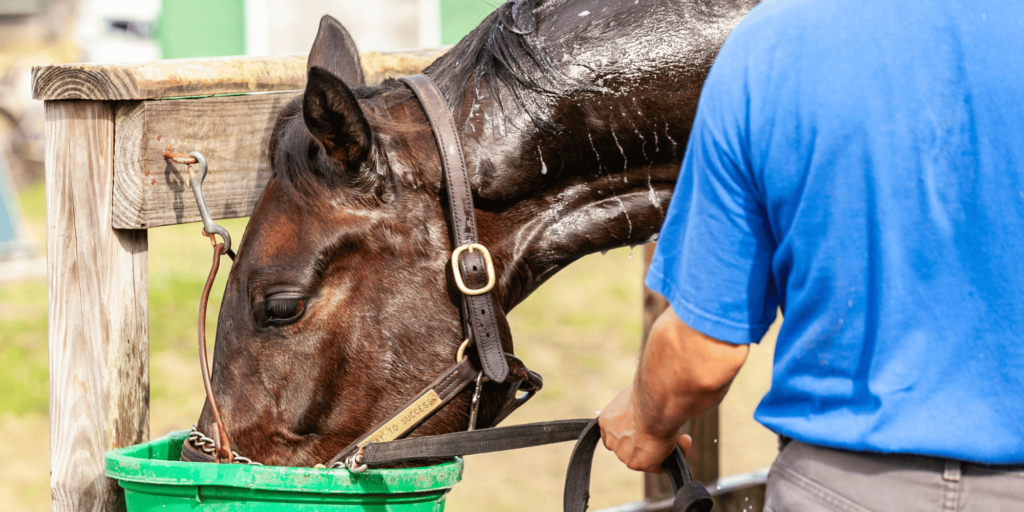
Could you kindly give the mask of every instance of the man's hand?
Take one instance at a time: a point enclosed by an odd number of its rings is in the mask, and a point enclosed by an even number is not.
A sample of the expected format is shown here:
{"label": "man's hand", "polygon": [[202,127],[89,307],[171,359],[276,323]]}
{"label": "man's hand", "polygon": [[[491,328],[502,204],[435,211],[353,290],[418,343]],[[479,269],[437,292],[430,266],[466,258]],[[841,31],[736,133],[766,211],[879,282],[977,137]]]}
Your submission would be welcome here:
{"label": "man's hand", "polygon": [[599,424],[604,444],[607,449],[616,453],[617,457],[631,469],[651,473],[664,473],[661,464],[678,444],[684,455],[688,455],[693,440],[687,435],[674,435],[668,438],[659,438],[643,430],[643,425],[637,422],[633,400],[633,387],[629,386],[618,393],[600,414]]}
{"label": "man's hand", "polygon": [[670,308],[659,317],[652,327],[633,386],[620,393],[603,411],[599,421],[605,446],[631,469],[655,473],[662,473],[660,465],[677,443],[687,455],[692,441],[688,436],[681,436],[681,427],[688,420],[712,408],[721,401],[746,358],[749,346],[723,342],[705,335],[687,326]]}

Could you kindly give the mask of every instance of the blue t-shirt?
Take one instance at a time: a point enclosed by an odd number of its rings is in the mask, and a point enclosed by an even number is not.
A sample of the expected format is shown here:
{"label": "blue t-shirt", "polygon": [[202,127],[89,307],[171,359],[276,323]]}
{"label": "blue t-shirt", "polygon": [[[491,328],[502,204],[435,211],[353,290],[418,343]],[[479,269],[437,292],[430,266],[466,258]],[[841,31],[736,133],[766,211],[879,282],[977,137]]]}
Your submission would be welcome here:
{"label": "blue t-shirt", "polygon": [[775,353],[772,386],[754,416],[771,430],[808,443],[851,450],[919,454],[996,464],[1024,463],[1024,2],[999,0],[771,0],[755,8],[730,35],[705,84],[681,173],[646,284],[666,297],[681,320],[707,335],[736,344],[758,342],[782,306],[784,318]]}

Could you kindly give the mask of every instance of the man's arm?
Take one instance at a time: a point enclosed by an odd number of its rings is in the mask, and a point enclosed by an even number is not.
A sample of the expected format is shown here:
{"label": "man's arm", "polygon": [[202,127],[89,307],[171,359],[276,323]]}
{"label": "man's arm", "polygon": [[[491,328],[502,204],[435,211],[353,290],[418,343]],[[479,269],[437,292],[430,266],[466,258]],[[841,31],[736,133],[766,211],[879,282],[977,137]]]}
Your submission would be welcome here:
{"label": "man's arm", "polygon": [[633,384],[619,393],[600,414],[600,426],[605,446],[631,469],[653,473],[662,473],[661,464],[677,443],[687,454],[691,441],[689,436],[681,436],[681,427],[688,420],[712,408],[722,400],[748,354],[749,346],[726,343],[705,335],[689,327],[669,308],[654,322]]}

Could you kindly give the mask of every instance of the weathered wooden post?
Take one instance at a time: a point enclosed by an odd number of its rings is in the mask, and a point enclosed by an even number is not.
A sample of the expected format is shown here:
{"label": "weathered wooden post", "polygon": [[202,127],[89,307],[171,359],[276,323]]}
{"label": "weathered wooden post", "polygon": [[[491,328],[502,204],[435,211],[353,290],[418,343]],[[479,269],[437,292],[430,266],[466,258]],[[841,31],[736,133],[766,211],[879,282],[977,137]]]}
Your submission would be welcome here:
{"label": "weathered wooden post", "polygon": [[[149,439],[148,312],[148,228],[199,221],[198,211],[185,187],[187,176],[160,156],[168,145],[180,151],[203,150],[212,167],[204,188],[214,219],[248,216],[270,175],[265,156],[269,134],[278,110],[300,92],[305,82],[306,56],[179,60],[130,65],[71,65],[41,66],[33,69],[33,97],[45,101],[50,417],[51,494],[53,511],[112,511],[124,509],[122,492],[104,474],[104,452]],[[441,54],[435,50],[415,53],[362,55],[365,75],[372,84],[386,77],[415,74]]]}
{"label": "weathered wooden post", "polygon": [[55,100],[45,104],[48,309],[49,336],[51,493],[53,510],[115,510],[118,499],[115,483],[103,478],[103,453],[110,448],[135,444],[148,438],[148,327],[147,232],[143,230],[124,230],[112,228],[112,182],[114,138],[114,105],[110,102]]}

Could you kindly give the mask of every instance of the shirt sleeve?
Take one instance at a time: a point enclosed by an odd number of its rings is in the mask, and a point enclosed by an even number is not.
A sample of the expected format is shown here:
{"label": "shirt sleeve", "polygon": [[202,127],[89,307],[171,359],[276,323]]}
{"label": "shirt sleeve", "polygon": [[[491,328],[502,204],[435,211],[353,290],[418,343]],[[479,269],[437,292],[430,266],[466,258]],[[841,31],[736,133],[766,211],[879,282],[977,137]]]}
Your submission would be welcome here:
{"label": "shirt sleeve", "polygon": [[717,339],[736,344],[758,343],[774,319],[779,302],[772,277],[772,259],[775,245],[762,198],[758,190],[751,165],[747,120],[749,104],[744,56],[727,42],[705,82],[681,171],[646,281],[647,287],[665,296],[680,319],[696,330]]}

